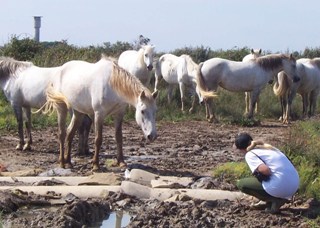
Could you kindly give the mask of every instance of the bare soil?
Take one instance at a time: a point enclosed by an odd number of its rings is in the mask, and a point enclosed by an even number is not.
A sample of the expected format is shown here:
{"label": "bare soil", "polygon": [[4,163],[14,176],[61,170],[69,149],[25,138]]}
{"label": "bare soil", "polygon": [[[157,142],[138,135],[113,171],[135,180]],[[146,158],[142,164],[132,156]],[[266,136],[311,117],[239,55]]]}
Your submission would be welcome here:
{"label": "bare soil", "polygon": [[[312,219],[319,215],[316,209],[320,206],[319,202],[311,199],[303,199],[298,197],[294,204],[283,206],[280,214],[275,215],[267,214],[260,210],[252,210],[249,206],[253,201],[245,200],[233,202],[227,200],[205,201],[190,199],[174,202],[160,202],[153,200],[140,200],[123,194],[111,193],[107,199],[90,199],[86,200],[74,199],[68,204],[58,207],[50,207],[47,203],[46,198],[31,194],[21,193],[1,192],[0,207],[3,212],[1,221],[9,227],[76,227],[89,226],[94,222],[100,221],[108,215],[112,210],[123,209],[129,212],[133,216],[128,227],[308,227],[307,218]],[[276,146],[281,146],[288,137],[289,127],[275,121],[263,121],[260,126],[248,128],[219,123],[213,124],[202,121],[168,122],[161,121],[157,123],[159,136],[154,142],[148,143],[143,139],[141,129],[133,122],[124,122],[123,127],[123,143],[125,158],[129,168],[140,168],[163,175],[188,176],[197,178],[212,175],[212,169],[217,166],[226,162],[243,160],[243,155],[239,154],[232,150],[234,136],[239,132],[246,131],[253,135],[255,139],[262,139]],[[11,172],[29,169],[41,169],[45,171],[58,167],[58,152],[57,131],[56,127],[33,131],[33,151],[16,151],[15,147],[18,141],[16,132],[1,134],[0,139],[0,164]],[[113,126],[104,126],[104,141],[100,158],[102,170],[108,172],[125,173],[123,168],[106,167],[106,160],[116,158],[116,148]],[[76,139],[74,143],[72,174],[85,176],[91,174],[91,157],[81,157],[76,155]],[[207,184],[206,188],[237,190],[233,183],[229,183],[221,179],[215,179],[211,184]],[[89,143],[92,152],[94,137],[91,132]],[[22,216],[22,211],[28,211],[28,216]],[[1,186],[8,183],[0,183]]]}

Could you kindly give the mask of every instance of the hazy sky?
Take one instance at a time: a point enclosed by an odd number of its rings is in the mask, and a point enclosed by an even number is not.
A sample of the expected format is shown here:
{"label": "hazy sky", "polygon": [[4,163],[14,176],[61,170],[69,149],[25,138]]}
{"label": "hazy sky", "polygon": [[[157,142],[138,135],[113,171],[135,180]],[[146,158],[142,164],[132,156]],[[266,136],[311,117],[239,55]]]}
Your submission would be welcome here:
{"label": "hazy sky", "polygon": [[112,0],[0,0],[1,5],[0,10],[0,45],[8,43],[13,35],[23,38],[27,37],[34,38],[34,21],[33,16],[42,16],[40,35],[40,41],[57,41],[66,40],[70,44],[80,46],[101,45],[105,42],[115,43],[117,41],[134,42],[140,34],[151,39],[151,43],[156,46],[156,50],[169,52],[177,48],[202,46],[209,47],[214,50],[221,49],[230,49],[237,47],[260,48],[274,52],[293,51],[303,51],[306,47],[313,48],[320,48],[320,0],[314,0],[226,0]]}

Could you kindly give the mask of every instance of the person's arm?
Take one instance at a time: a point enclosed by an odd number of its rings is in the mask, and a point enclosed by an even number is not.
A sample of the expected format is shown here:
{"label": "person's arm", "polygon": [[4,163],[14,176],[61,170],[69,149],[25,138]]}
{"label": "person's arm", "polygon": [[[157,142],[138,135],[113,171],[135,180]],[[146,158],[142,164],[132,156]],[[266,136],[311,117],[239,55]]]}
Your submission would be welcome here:
{"label": "person's arm", "polygon": [[268,166],[264,164],[260,164],[257,168],[258,171],[262,174],[266,176],[270,176],[271,175],[271,171],[269,167]]}

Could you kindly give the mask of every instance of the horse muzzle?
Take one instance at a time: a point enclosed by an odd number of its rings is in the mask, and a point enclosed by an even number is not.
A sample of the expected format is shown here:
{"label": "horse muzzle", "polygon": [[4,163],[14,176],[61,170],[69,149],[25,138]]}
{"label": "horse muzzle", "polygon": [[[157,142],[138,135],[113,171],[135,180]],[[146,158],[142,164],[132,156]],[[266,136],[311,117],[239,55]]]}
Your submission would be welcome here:
{"label": "horse muzzle", "polygon": [[154,68],[152,67],[154,66],[150,65],[146,67],[148,68],[147,69],[150,71]]}
{"label": "horse muzzle", "polygon": [[149,134],[147,137],[147,139],[151,142],[152,142],[157,138],[157,134]]}

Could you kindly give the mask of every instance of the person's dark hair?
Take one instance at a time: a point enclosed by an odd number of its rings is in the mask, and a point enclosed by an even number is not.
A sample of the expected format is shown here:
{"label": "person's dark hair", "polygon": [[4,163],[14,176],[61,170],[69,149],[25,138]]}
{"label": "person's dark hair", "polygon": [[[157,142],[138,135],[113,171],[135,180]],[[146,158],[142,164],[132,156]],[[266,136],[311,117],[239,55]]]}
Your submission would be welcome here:
{"label": "person's dark hair", "polygon": [[247,149],[247,148],[251,143],[253,140],[251,136],[247,133],[241,133],[237,135],[235,139],[235,145],[237,149]]}

